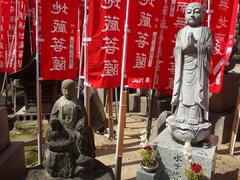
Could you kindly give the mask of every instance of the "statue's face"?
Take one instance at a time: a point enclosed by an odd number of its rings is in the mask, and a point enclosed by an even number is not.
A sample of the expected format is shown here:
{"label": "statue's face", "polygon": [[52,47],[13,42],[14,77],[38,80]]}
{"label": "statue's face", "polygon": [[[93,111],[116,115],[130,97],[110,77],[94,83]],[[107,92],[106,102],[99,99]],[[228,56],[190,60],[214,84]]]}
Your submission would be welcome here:
{"label": "statue's face", "polygon": [[203,16],[204,14],[202,6],[200,3],[190,3],[187,7],[185,13],[185,18],[186,22],[189,26],[196,27],[200,26],[202,23]]}
{"label": "statue's face", "polygon": [[65,98],[69,99],[73,99],[75,95],[75,89],[71,87],[62,87],[62,93],[64,97],[65,95]]}
{"label": "statue's face", "polygon": [[75,88],[64,88],[63,86],[62,91],[63,95],[68,99],[73,99],[75,94],[74,89]]}

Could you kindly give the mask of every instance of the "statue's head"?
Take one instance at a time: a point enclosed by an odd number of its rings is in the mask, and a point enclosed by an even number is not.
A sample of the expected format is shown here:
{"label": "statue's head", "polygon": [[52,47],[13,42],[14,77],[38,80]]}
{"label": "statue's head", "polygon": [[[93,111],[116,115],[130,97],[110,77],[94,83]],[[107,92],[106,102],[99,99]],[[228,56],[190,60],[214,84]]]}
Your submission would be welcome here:
{"label": "statue's head", "polygon": [[69,99],[73,99],[75,95],[75,85],[74,81],[70,79],[67,79],[63,81],[62,84],[62,93],[64,97],[65,95],[65,98]]}
{"label": "statue's head", "polygon": [[185,15],[186,24],[192,27],[196,27],[201,26],[203,20],[204,14],[205,13],[204,8],[201,3],[196,2],[190,3],[189,3],[187,7],[186,6]]}

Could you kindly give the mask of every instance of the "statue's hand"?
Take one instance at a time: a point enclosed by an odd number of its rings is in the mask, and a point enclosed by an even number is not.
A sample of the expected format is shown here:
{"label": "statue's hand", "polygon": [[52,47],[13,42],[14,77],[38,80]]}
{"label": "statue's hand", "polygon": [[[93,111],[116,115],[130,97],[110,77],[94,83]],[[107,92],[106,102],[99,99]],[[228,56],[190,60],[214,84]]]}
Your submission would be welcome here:
{"label": "statue's hand", "polygon": [[196,47],[196,41],[194,37],[192,32],[191,31],[188,35],[188,39],[189,47]]}
{"label": "statue's hand", "polygon": [[191,32],[187,34],[187,40],[184,44],[183,47],[183,51],[186,53],[192,53],[196,51],[197,43],[197,42],[194,37],[192,32]]}

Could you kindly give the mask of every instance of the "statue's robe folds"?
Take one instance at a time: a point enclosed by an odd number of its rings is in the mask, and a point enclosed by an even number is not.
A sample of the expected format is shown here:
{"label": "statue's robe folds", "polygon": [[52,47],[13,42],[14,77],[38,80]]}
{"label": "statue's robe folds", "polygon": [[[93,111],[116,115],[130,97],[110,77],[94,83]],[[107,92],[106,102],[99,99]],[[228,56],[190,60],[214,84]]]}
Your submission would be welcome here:
{"label": "statue's robe folds", "polygon": [[80,151],[83,155],[95,158],[95,147],[93,134],[90,128],[88,127],[87,122],[87,114],[85,109],[84,106],[77,105],[74,101],[70,100],[69,100],[63,96],[62,95],[55,103],[52,109],[51,115],[51,119],[59,119],[62,125],[69,134],[71,138],[71,140],[75,142],[78,147]]}
{"label": "statue's robe folds", "polygon": [[210,58],[212,53],[213,43],[212,34],[211,30],[207,27],[201,27],[201,32],[199,40],[197,42],[197,53],[187,52],[189,53],[184,53],[183,49],[183,44],[186,43],[186,39],[188,31],[189,26],[186,26],[178,32],[175,49],[174,48],[175,66],[174,86],[171,105],[178,106],[180,101],[183,105],[188,106],[198,105],[204,110],[208,111],[208,78],[210,67]]}

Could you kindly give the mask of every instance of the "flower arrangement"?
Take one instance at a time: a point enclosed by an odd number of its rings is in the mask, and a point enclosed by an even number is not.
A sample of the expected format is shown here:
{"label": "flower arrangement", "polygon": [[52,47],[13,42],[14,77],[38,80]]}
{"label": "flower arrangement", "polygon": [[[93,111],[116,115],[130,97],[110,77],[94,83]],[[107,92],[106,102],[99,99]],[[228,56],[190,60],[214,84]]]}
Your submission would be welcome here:
{"label": "flower arrangement", "polygon": [[192,163],[189,168],[185,169],[184,173],[186,177],[187,177],[192,180],[199,180],[203,175],[203,170],[201,165],[197,163]]}
{"label": "flower arrangement", "polygon": [[194,180],[199,180],[203,175],[203,170],[202,166],[198,163],[193,163],[192,152],[192,150],[190,142],[185,142],[183,153],[189,165],[184,171],[185,176],[189,178],[187,179]]}
{"label": "flower arrangement", "polygon": [[142,161],[142,165],[148,167],[155,167],[157,163],[156,162],[156,158],[158,155],[157,147],[158,146],[149,144],[147,145],[142,149],[144,150],[141,150],[140,154],[143,159]]}

